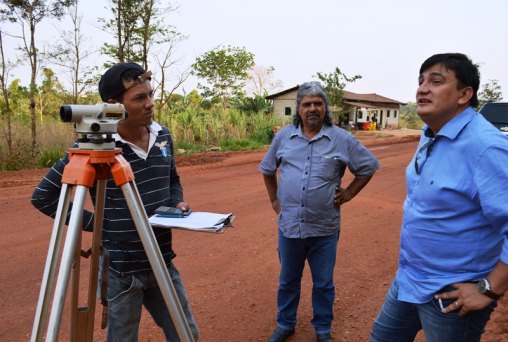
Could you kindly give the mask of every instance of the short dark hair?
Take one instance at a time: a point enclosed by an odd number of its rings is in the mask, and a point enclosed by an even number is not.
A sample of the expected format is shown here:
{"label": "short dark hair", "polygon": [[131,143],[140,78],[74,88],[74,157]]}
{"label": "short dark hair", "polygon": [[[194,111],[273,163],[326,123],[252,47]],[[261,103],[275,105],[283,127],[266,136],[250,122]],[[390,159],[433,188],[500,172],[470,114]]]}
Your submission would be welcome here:
{"label": "short dark hair", "polygon": [[469,101],[469,104],[473,107],[478,107],[478,100],[477,93],[479,89],[480,81],[480,77],[479,66],[471,61],[466,55],[459,53],[445,53],[441,54],[435,54],[424,61],[420,68],[420,75],[429,68],[437,64],[441,64],[448,70],[453,70],[458,81],[458,88],[460,89],[466,87],[472,87],[473,91],[473,95]]}
{"label": "short dark hair", "polygon": [[319,82],[314,81],[310,82],[306,82],[299,86],[296,99],[296,112],[293,118],[293,124],[297,127],[303,122],[299,114],[299,110],[298,109],[301,101],[304,96],[311,95],[319,96],[323,99],[325,107],[326,112],[325,113],[324,124],[328,126],[332,126],[332,119],[330,115],[329,104],[327,95],[325,90]]}

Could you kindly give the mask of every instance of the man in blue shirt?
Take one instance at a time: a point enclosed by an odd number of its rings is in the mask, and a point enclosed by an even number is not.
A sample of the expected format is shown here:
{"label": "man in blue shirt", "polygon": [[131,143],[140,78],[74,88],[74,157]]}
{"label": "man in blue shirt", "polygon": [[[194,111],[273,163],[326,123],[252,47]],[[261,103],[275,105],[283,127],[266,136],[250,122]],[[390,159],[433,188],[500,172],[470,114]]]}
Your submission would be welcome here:
{"label": "man in blue shirt", "polygon": [[[351,200],[369,181],[379,166],[377,159],[349,133],[333,125],[329,114],[327,94],[318,82],[309,82],[300,85],[297,96],[297,109],[294,119],[294,124],[282,128],[275,136],[268,151],[259,168],[263,175],[270,201],[279,221],[278,247],[281,266],[278,294],[278,303],[277,328],[270,338],[271,342],[284,341],[293,334],[297,319],[297,311],[300,295],[301,279],[306,259],[310,266],[313,283],[312,300],[314,313],[312,321],[319,341],[333,341],[330,333],[333,316],[332,306],[334,302],[335,292],[333,277],[340,226],[340,205]],[[345,172],[346,166],[356,178],[345,188],[341,188],[341,179]],[[275,176],[278,168],[279,179]]]}
{"label": "man in blue shirt", "polygon": [[404,203],[399,265],[394,281],[373,327],[371,337],[372,341],[413,341],[418,331],[423,329],[427,342],[458,341],[479,341],[496,302],[508,288],[508,190],[508,139],[473,109],[478,105],[477,93],[480,82],[478,67],[464,54],[448,53],[431,56],[421,65],[416,96],[418,114],[426,124],[416,153],[406,170],[407,195]]}

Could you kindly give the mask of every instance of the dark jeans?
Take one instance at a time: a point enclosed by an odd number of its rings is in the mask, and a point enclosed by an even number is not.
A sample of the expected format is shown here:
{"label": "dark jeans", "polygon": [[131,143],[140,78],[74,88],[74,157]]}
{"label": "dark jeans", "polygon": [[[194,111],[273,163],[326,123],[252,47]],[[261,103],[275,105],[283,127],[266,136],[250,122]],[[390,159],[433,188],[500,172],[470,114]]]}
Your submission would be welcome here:
{"label": "dark jeans", "polygon": [[[495,302],[484,309],[470,312],[465,317],[460,317],[457,312],[445,313],[441,312],[438,301],[434,299],[427,303],[421,304],[415,304],[398,300],[398,286],[395,280],[387,294],[379,315],[375,321],[371,334],[371,342],[408,342],[413,341],[419,330],[423,329],[426,342],[479,342],[485,326],[490,316],[496,305]],[[444,308],[454,302],[454,300],[443,300]]]}
{"label": "dark jeans", "polygon": [[333,279],[339,232],[329,236],[300,239],[285,238],[279,230],[278,248],[281,267],[277,300],[278,304],[278,313],[277,318],[278,326],[284,329],[292,329],[297,323],[297,311],[300,299],[301,281],[306,259],[309,264],[312,276],[313,285],[312,294],[313,318],[311,322],[314,326],[316,333],[326,333],[330,332],[333,315],[333,306],[335,295],[335,289]]}
{"label": "dark jeans", "polygon": [[[138,341],[138,331],[142,310],[143,304],[153,318],[156,324],[163,329],[167,341],[180,341],[175,327],[172,321],[167,307],[152,270],[138,273],[131,275],[121,276],[113,272],[109,272],[108,283],[108,313],[107,336],[108,342]],[[171,263],[168,270],[177,295],[183,310],[184,315],[196,341],[198,340],[198,329],[193,316],[185,290],[178,271]]]}

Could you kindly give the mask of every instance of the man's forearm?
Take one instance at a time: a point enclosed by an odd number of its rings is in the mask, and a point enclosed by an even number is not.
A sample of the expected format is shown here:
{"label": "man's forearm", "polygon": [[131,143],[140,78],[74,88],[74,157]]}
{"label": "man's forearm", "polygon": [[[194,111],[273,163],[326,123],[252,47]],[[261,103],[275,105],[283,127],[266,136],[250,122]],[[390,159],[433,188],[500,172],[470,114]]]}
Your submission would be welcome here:
{"label": "man's forearm", "polygon": [[275,175],[269,175],[263,174],[263,177],[270,201],[272,202],[277,199],[277,180]]}
{"label": "man's forearm", "polygon": [[508,290],[508,265],[500,261],[493,270],[487,277],[492,287],[492,291],[497,294],[502,295]]}
{"label": "man's forearm", "polygon": [[351,193],[352,197],[355,197],[370,181],[372,177],[373,176],[368,176],[370,177],[358,178],[354,178],[354,180],[347,186],[346,190],[347,190]]}

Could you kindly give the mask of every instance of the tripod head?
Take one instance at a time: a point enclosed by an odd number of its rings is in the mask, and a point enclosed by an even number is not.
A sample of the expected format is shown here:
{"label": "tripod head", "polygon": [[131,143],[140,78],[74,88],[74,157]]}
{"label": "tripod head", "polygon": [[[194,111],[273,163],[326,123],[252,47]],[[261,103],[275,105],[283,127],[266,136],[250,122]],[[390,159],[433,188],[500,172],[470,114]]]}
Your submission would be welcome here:
{"label": "tripod head", "polygon": [[60,109],[60,117],[63,122],[74,122],[75,131],[79,136],[77,141],[80,149],[100,150],[115,149],[115,144],[111,134],[117,133],[117,123],[128,116],[123,105],[119,103],[112,104],[106,103],[93,105],[63,105]]}

